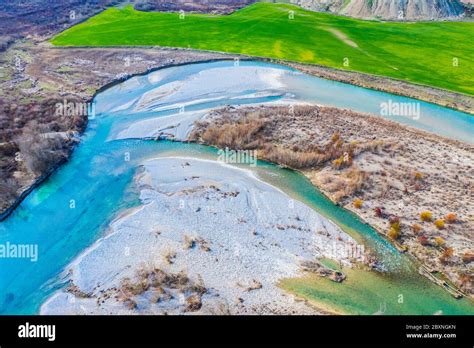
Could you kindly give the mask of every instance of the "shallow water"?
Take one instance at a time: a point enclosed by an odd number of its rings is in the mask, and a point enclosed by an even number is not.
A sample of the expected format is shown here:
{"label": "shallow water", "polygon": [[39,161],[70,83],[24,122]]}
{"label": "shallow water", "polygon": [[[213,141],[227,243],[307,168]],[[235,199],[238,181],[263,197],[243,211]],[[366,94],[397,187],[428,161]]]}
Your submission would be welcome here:
{"label": "shallow water", "polygon": [[[0,244],[33,244],[38,246],[39,254],[36,263],[26,259],[0,258],[0,314],[36,314],[42,302],[56,289],[64,284],[64,268],[80,253],[106,232],[108,224],[121,210],[138,204],[137,197],[130,184],[138,166],[143,160],[162,155],[180,155],[211,158],[216,158],[216,151],[210,148],[193,144],[135,139],[111,140],[117,133],[136,121],[155,117],[175,114],[185,104],[186,111],[201,110],[224,105],[250,104],[292,99],[350,108],[360,111],[376,112],[380,102],[386,99],[398,100],[399,97],[303,75],[288,68],[265,63],[241,62],[240,67],[254,68],[245,73],[230,62],[218,62],[170,68],[130,79],[99,94],[96,98],[96,117],[90,121],[81,143],[73,153],[71,160],[28,196],[9,218],[0,223]],[[474,313],[472,304],[466,300],[456,301],[439,288],[418,275],[413,264],[352,214],[334,205],[313,187],[302,175],[262,162],[255,170],[266,181],[279,187],[292,196],[305,202],[338,224],[346,231],[379,254],[390,273],[370,285],[371,290],[382,294],[387,287],[395,291],[402,291],[410,298],[423,297],[426,314],[441,310],[445,313]],[[422,116],[416,126],[434,128],[435,132],[461,139],[474,132],[474,117],[426,103],[421,103]],[[374,298],[370,305],[364,305],[367,312],[372,311],[372,305],[378,307],[379,300]],[[418,313],[420,306],[407,305],[406,312]],[[330,303],[338,299],[321,293],[319,297]],[[139,100],[146,92],[150,98]],[[400,122],[412,122],[408,119],[399,118]]]}

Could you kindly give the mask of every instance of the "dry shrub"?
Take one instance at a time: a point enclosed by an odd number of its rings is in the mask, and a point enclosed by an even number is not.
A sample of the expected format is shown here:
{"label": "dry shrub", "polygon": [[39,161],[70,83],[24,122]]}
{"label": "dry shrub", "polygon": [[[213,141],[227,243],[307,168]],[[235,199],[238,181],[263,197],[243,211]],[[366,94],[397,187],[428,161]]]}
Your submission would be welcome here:
{"label": "dry shrub", "polygon": [[173,264],[175,259],[177,255],[175,251],[171,250],[167,250],[169,251],[166,251],[163,257],[167,264]]}
{"label": "dry shrub", "polygon": [[335,169],[340,169],[344,166],[345,160],[344,162],[344,157],[342,154],[340,157],[334,160],[333,160],[332,164]]}
{"label": "dry shrub", "polygon": [[312,168],[317,166],[323,163],[327,160],[327,156],[324,155],[317,152],[295,152],[289,149],[284,148],[271,144],[266,144],[260,152],[262,157],[271,162],[277,163],[291,168],[297,169],[301,169]]}
{"label": "dry shrub", "polygon": [[336,202],[340,202],[343,198],[352,196],[358,192],[360,192],[363,187],[365,182],[368,175],[366,172],[362,171],[355,167],[352,167],[343,171],[338,175],[333,174],[335,173],[327,173],[323,178],[324,182],[322,185],[323,188],[329,192],[331,192],[331,196]]}
{"label": "dry shrub", "polygon": [[393,228],[390,228],[390,229],[387,234],[389,238],[393,239],[394,240],[398,239],[400,236],[400,232]]}
{"label": "dry shrub", "polygon": [[420,213],[420,217],[421,221],[427,222],[432,221],[432,213],[429,211],[424,211]]}
{"label": "dry shrub", "polygon": [[[364,146],[368,149],[380,146],[379,142],[362,146],[356,142],[347,142],[342,139],[339,133],[335,132],[326,143],[318,145],[308,141],[304,143],[285,142],[285,139],[276,138],[273,134],[278,127],[278,122],[285,122],[294,117],[294,115],[288,115],[286,108],[277,108],[275,109],[265,109],[253,111],[231,112],[223,110],[213,122],[198,122],[189,139],[199,141],[222,148],[238,149],[250,149],[259,150],[259,156],[269,161],[296,169],[304,169],[319,166],[329,161],[333,161],[334,166],[339,169],[351,166],[354,155],[366,150]],[[315,112],[312,108],[295,108],[295,114]],[[275,113],[281,113],[277,119]],[[289,134],[290,139],[295,134]]]}
{"label": "dry shrub", "polygon": [[457,217],[455,213],[448,213],[445,218],[446,223],[451,224],[453,224],[457,222]]}
{"label": "dry shrub", "polygon": [[123,279],[119,291],[118,299],[128,305],[130,301],[134,302],[133,297],[140,295],[147,291],[152,291],[151,302],[156,303],[161,301],[168,300],[172,298],[171,294],[168,290],[177,290],[181,293],[186,294],[193,298],[187,302],[186,311],[196,310],[200,308],[199,304],[201,300],[201,296],[207,292],[207,289],[202,285],[202,281],[196,282],[192,282],[185,273],[182,272],[175,274],[168,273],[156,267],[145,267],[137,271],[134,281],[128,278]]}
{"label": "dry shrub", "polygon": [[223,148],[228,147],[232,149],[254,149],[258,147],[258,143],[259,133],[264,129],[266,122],[262,119],[255,117],[245,117],[237,122],[230,124],[217,125],[208,127],[204,132],[201,137],[204,142]]}
{"label": "dry shrub", "polygon": [[184,238],[184,248],[187,249],[191,249],[195,247],[196,243],[196,238],[191,236],[185,235]]}
{"label": "dry shrub", "polygon": [[[373,141],[369,141],[365,143],[359,143],[357,142],[355,146],[351,148],[354,150],[354,155],[357,155],[364,152],[369,151],[373,153],[380,153],[381,149],[385,146],[389,145],[385,144],[383,140],[375,140]],[[350,143],[353,144],[354,142]]]}
{"label": "dry shrub", "polygon": [[465,252],[462,256],[462,261],[465,263],[469,263],[474,261],[474,252]]}
{"label": "dry shrub", "polygon": [[431,246],[431,244],[429,240],[426,236],[422,235],[421,236],[417,236],[419,237],[417,238],[419,243],[423,246]]}
{"label": "dry shrub", "polygon": [[446,243],[444,239],[441,237],[438,236],[434,238],[435,242],[437,246],[442,246]]}
{"label": "dry shrub", "polygon": [[420,180],[424,179],[423,178],[423,174],[419,172],[415,172],[414,175],[414,179],[419,181]]}
{"label": "dry shrub", "polygon": [[127,299],[125,302],[126,307],[130,310],[133,310],[137,308],[137,304],[134,300],[130,299]]}
{"label": "dry shrub", "polygon": [[36,175],[42,175],[67,159],[70,149],[67,144],[67,141],[59,138],[49,138],[39,133],[38,129],[38,125],[35,120],[24,126],[21,136],[17,137],[15,141],[20,151],[20,158],[30,172]]}
{"label": "dry shrub", "polygon": [[17,197],[17,192],[20,188],[20,185],[18,181],[13,178],[10,177],[10,178],[5,175],[0,182],[0,195],[2,203],[0,203],[0,209],[3,208],[3,204],[7,205],[7,202],[12,201]]}
{"label": "dry shrub", "polygon": [[467,286],[472,286],[473,282],[473,276],[472,274],[464,273],[460,273],[459,276],[459,280],[462,287]]}
{"label": "dry shrub", "polygon": [[361,189],[366,179],[368,174],[366,172],[362,171],[357,168],[351,167],[353,168],[348,169],[345,174],[346,178],[348,178],[348,182],[346,183],[345,192],[345,196],[349,196],[353,194]]}
{"label": "dry shrub", "polygon": [[439,259],[440,259],[441,262],[444,263],[448,262],[450,258],[451,258],[454,253],[454,251],[453,249],[448,247],[444,249]]}
{"label": "dry shrub", "polygon": [[353,203],[354,207],[358,209],[362,208],[363,205],[363,201],[360,199],[358,198],[354,200]]}
{"label": "dry shrub", "polygon": [[254,279],[253,279],[251,283],[248,285],[246,290],[249,292],[252,291],[260,289],[263,287],[262,283]]}
{"label": "dry shrub", "polygon": [[435,226],[439,229],[444,229],[445,225],[445,221],[442,219],[438,219],[434,221]]}
{"label": "dry shrub", "polygon": [[193,312],[199,310],[202,306],[201,296],[197,294],[193,294],[186,299],[186,307],[185,311],[188,312]]}
{"label": "dry shrub", "polygon": [[419,225],[415,223],[415,225],[414,223],[411,227],[413,232],[416,234],[420,233],[422,231],[422,227]]}

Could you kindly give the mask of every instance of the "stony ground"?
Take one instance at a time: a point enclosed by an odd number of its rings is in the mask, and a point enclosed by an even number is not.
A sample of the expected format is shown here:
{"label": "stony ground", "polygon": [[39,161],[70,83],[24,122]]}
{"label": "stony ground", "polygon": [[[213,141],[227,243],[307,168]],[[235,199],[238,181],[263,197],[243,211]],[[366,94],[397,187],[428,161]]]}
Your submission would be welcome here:
{"label": "stony ground", "polygon": [[98,241],[68,266],[69,287],[54,294],[42,307],[41,314],[268,314],[321,314],[321,312],[297,301],[277,286],[281,279],[301,276],[303,271],[318,272],[320,268],[317,259],[323,257],[332,259],[349,268],[355,262],[364,262],[365,256],[347,252],[357,246],[357,242],[328,220],[300,201],[289,207],[290,197],[278,189],[259,180],[251,171],[241,169],[216,161],[182,157],[160,157],[143,162],[135,181],[140,192],[141,205],[123,213],[110,226],[110,233]]}

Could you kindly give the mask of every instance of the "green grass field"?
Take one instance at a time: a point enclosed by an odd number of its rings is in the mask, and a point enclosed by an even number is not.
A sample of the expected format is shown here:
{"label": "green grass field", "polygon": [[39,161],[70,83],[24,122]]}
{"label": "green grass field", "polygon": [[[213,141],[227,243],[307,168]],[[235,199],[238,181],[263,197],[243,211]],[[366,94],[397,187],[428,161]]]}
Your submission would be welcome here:
{"label": "green grass field", "polygon": [[[341,69],[345,69],[386,76],[474,95],[474,23],[460,22],[389,23],[374,21],[366,21],[307,11],[295,6],[283,4],[257,3],[226,16],[195,14],[186,14],[184,19],[180,19],[178,13],[155,13],[135,11],[131,6],[122,9],[110,8],[90,19],[59,34],[50,41],[56,46],[122,46],[149,45],[191,48],[244,54],[318,64]],[[294,19],[290,19],[290,11],[294,11]]]}

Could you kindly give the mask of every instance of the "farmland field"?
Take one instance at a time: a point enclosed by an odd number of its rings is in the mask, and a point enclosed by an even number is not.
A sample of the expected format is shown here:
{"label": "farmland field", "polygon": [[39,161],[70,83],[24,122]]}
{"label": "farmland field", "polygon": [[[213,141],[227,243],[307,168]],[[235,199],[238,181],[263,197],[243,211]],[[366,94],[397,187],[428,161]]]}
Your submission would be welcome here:
{"label": "farmland field", "polygon": [[167,46],[238,53],[315,64],[384,76],[474,95],[474,22],[429,22],[405,23],[366,21],[327,14],[307,11],[293,5],[281,4],[257,3],[226,16],[201,14],[185,14],[184,18],[177,13],[144,12],[136,11],[130,6],[121,9],[111,8],[57,35],[50,41],[57,46]]}

